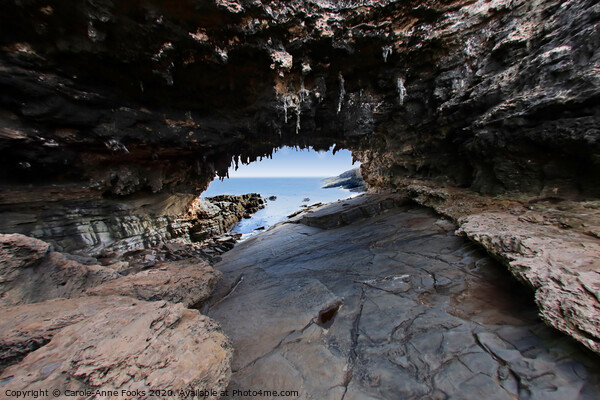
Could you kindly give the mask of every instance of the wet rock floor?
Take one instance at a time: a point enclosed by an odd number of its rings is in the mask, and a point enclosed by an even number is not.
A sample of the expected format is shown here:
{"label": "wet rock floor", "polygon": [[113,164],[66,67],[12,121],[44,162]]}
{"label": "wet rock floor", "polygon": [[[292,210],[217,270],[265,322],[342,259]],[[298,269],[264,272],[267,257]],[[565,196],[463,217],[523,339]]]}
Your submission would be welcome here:
{"label": "wet rock floor", "polygon": [[[219,321],[234,344],[233,374],[230,389],[298,391],[300,399],[558,399],[600,399],[600,359],[569,338],[546,326],[538,319],[531,293],[512,278],[505,268],[491,259],[475,245],[453,234],[454,227],[427,209],[414,206],[402,206],[383,211],[369,218],[359,219],[348,225],[327,230],[299,223],[284,223],[235,247],[216,267],[225,275],[208,314]],[[338,206],[330,208],[334,214],[343,208]]]}

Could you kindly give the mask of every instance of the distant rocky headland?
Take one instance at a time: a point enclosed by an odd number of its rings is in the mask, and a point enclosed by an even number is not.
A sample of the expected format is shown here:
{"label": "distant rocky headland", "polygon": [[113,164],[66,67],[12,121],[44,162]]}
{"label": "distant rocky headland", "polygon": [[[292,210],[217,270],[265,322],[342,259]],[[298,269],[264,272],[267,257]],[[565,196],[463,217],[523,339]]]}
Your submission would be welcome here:
{"label": "distant rocky headland", "polygon": [[[331,0],[81,1],[51,0],[44,2],[7,0],[0,14],[0,379],[2,393],[32,390],[81,393],[124,390],[123,398],[151,398],[150,391],[165,390],[163,397],[227,397],[227,390],[269,388],[292,398],[515,399],[597,399],[600,395],[600,75],[600,6],[597,1],[521,0]],[[226,177],[229,166],[265,158],[283,146],[348,149],[361,168],[324,183],[346,187],[365,181],[367,193],[346,201],[304,207],[287,220],[238,245],[230,227],[266,203],[259,195],[199,197],[213,179]]]}
{"label": "distant rocky headland", "polygon": [[361,192],[366,190],[367,188],[365,181],[362,179],[362,175],[359,168],[355,168],[341,174],[337,177],[327,178],[323,180],[324,184],[323,188],[332,188],[337,187],[349,190],[355,192]]}

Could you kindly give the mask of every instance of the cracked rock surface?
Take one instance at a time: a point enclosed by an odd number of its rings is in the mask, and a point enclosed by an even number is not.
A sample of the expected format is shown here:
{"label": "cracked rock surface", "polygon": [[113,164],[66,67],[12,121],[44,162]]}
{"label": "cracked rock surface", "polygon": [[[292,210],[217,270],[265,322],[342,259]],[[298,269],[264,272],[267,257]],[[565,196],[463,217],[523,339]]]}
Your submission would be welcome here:
{"label": "cracked rock surface", "polygon": [[[532,293],[517,283],[506,270],[474,245],[455,235],[453,224],[420,207],[397,204],[393,207],[384,207],[385,201],[372,195],[361,197],[364,202],[340,203],[319,210],[319,219],[326,222],[326,228],[306,225],[302,216],[281,224],[235,247],[216,266],[223,274],[223,280],[217,289],[208,315],[220,322],[235,347],[230,388],[248,389],[298,390],[302,399],[451,399],[596,399],[600,394],[600,362],[587,349],[538,320]],[[341,218],[324,218],[328,208],[332,214],[347,213],[354,207],[364,215],[333,226],[328,222]],[[377,212],[365,213],[378,203]]]}
{"label": "cracked rock surface", "polygon": [[488,252],[508,268],[515,277],[535,291],[535,299],[545,322],[571,336],[596,353],[600,354],[600,243],[600,202],[593,200],[575,202],[551,198],[531,198],[527,196],[482,196],[463,189],[442,187],[427,182],[406,180],[398,192],[403,198],[431,208],[460,225],[456,233],[484,247]]}

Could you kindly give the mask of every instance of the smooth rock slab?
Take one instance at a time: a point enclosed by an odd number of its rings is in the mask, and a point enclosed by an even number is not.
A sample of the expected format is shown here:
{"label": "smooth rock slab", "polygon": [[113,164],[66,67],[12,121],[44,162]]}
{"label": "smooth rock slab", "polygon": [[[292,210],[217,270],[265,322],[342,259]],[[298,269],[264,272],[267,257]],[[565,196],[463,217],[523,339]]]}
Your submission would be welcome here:
{"label": "smooth rock slab", "polygon": [[187,307],[199,305],[210,296],[221,276],[220,272],[213,269],[206,261],[189,259],[180,261],[166,263],[157,268],[122,277],[90,289],[86,293],[90,295],[101,296],[115,295],[128,296],[147,301],[155,301],[162,300],[174,303],[182,303]]}
{"label": "smooth rock slab", "polygon": [[[197,311],[184,308],[182,304],[173,304],[166,302],[146,302],[124,297],[87,297],[22,306],[7,310],[7,315],[14,317],[12,345],[42,338],[52,337],[46,345],[28,354],[19,364],[6,368],[0,376],[1,391],[14,390],[59,389],[63,393],[67,390],[97,389],[104,390],[141,390],[147,393],[150,388],[178,391],[192,388],[197,390],[210,389],[220,390],[225,388],[229,379],[232,349],[228,340],[216,323]],[[3,347],[9,345],[8,341],[4,339]],[[7,327],[2,326],[3,338]],[[145,396],[132,396],[138,399]]]}
{"label": "smooth rock slab", "polygon": [[[378,208],[378,212],[347,221],[350,225],[326,224],[327,229],[297,223],[302,217],[279,225],[236,246],[216,266],[224,275],[208,315],[220,322],[235,347],[231,387],[246,390],[298,390],[300,399],[515,399],[597,399],[600,395],[600,362],[596,356],[539,320],[532,293],[513,279],[504,267],[495,262],[475,245],[455,235],[448,227],[448,223],[424,208],[404,206],[392,209]],[[328,210],[337,214],[378,202],[383,198],[364,196],[362,200],[352,199],[348,206],[334,205]],[[327,216],[327,207],[320,210],[318,216],[323,221],[339,221],[339,215]],[[339,305],[328,322],[321,319],[335,304]]]}

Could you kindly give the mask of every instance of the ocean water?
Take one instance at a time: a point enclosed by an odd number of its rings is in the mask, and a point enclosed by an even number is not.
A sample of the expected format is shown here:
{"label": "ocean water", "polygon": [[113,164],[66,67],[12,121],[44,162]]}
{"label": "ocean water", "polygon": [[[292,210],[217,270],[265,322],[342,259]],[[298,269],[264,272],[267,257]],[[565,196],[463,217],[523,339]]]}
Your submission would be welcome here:
{"label": "ocean water", "polygon": [[[271,226],[286,219],[288,215],[302,208],[302,205],[310,205],[321,202],[326,203],[348,198],[358,194],[345,189],[336,188],[322,189],[322,178],[312,178],[232,178],[221,181],[216,180],[211,183],[207,191],[203,193],[201,197],[208,197],[225,194],[239,195],[249,193],[260,193],[267,201],[266,207],[256,213],[249,219],[244,219],[232,228],[232,232],[244,234],[244,238],[259,232],[257,228],[263,227],[267,229]],[[276,196],[277,200],[271,201],[267,199],[271,196]]]}

